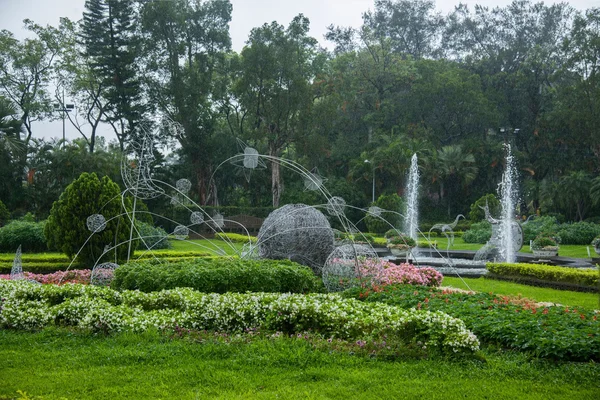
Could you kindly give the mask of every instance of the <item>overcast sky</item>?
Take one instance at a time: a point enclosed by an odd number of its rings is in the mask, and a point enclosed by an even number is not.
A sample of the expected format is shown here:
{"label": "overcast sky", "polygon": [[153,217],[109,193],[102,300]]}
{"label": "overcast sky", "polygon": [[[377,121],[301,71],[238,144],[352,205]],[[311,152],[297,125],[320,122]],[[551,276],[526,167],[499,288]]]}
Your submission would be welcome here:
{"label": "overcast sky", "polygon": [[[322,46],[330,47],[323,37],[329,24],[360,27],[362,13],[373,7],[374,0],[230,0],[233,5],[233,12],[230,30],[234,50],[240,52],[251,29],[267,22],[276,21],[286,26],[296,14],[302,13],[311,20],[311,35],[319,40]],[[58,25],[59,18],[64,16],[74,20],[80,19],[83,13],[85,0],[0,0],[0,29],[6,29],[14,33],[17,38],[22,39],[27,34],[23,29],[23,19],[28,18],[41,25]],[[444,14],[451,12],[460,1],[472,8],[476,4],[492,7],[509,5],[510,0],[448,0],[446,1],[436,1],[437,9]],[[579,10],[600,7],[600,0],[575,0],[567,2]],[[46,137],[62,137],[62,123],[57,122],[44,125]],[[74,129],[67,125],[67,138],[76,137]],[[547,5],[557,1],[545,1]],[[34,131],[34,136],[38,137],[39,132]]]}

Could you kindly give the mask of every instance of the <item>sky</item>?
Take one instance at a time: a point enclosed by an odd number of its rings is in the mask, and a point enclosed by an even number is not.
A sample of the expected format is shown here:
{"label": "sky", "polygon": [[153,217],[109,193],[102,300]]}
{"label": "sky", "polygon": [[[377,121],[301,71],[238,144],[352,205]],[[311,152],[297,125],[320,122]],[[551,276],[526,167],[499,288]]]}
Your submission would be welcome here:
{"label": "sky", "polygon": [[[230,24],[230,33],[234,50],[239,52],[243,47],[252,28],[274,21],[287,26],[294,16],[303,13],[311,22],[310,34],[319,40],[321,46],[331,48],[331,44],[323,38],[328,25],[359,27],[362,22],[362,13],[373,8],[374,0],[230,0],[233,6],[232,20]],[[84,8],[85,0],[0,0],[0,29],[10,30],[19,40],[25,38],[28,32],[23,29],[23,19],[28,18],[41,25],[49,25],[57,26],[60,17],[67,17],[73,20],[81,19]],[[436,9],[444,14],[451,12],[461,1],[472,9],[476,3],[487,7],[506,6],[512,0],[448,0],[436,2]],[[44,122],[44,137],[62,137],[62,122],[58,121],[50,123]],[[574,0],[567,3],[579,10],[585,10],[594,7],[600,7],[600,0]],[[67,123],[67,138],[77,138],[76,130]],[[39,130],[34,126],[34,137],[40,137]],[[545,1],[545,4],[557,3],[554,1]]]}

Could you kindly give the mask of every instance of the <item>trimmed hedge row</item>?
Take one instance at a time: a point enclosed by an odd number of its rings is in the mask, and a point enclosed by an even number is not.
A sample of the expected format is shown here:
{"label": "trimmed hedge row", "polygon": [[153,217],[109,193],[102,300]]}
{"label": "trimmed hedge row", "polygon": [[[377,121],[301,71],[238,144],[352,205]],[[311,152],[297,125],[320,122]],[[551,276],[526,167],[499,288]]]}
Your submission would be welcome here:
{"label": "trimmed hedge row", "polygon": [[505,277],[532,279],[537,279],[552,282],[556,282],[580,285],[588,287],[598,287],[600,280],[600,273],[596,270],[589,270],[555,266],[540,264],[514,263],[487,263],[486,267],[489,272]]}
{"label": "trimmed hedge row", "polygon": [[181,287],[190,287],[202,292],[224,293],[229,292],[282,292],[301,293],[323,291],[322,281],[316,277],[310,268],[285,260],[244,260],[228,258],[204,259],[171,262],[167,264],[154,260],[128,263],[115,270],[115,277],[111,284],[112,288],[123,290],[140,290],[144,292],[150,292]]}
{"label": "trimmed hedge row", "polygon": [[[70,261],[66,256],[53,253],[48,254],[22,254],[22,267],[24,271],[35,273],[48,273],[66,269],[70,265]],[[147,252],[143,253],[137,252],[133,259],[145,260],[158,258],[164,261],[171,261],[196,259],[200,257],[205,258],[213,258],[214,256],[208,253],[191,251],[186,252],[176,251],[158,251],[154,252]],[[14,254],[0,254],[0,274],[10,273],[13,265]],[[81,264],[73,263],[79,268],[86,267],[91,269],[92,265],[82,266]]]}
{"label": "trimmed hedge row", "polygon": [[254,236],[249,236],[240,234],[232,233],[225,233],[219,232],[215,234],[215,238],[221,240],[228,241],[236,243],[248,243],[246,242],[256,243],[258,239]]}

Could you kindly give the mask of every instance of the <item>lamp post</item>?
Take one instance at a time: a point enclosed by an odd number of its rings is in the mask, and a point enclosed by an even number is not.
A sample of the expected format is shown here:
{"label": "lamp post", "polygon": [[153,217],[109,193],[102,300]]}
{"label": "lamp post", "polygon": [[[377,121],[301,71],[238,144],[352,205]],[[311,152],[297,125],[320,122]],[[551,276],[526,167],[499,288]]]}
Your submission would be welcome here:
{"label": "lamp post", "polygon": [[65,135],[65,119],[66,113],[72,111],[74,108],[74,104],[65,104],[64,101],[64,89],[63,87],[62,94],[62,101],[59,105],[59,103],[54,103],[54,111],[58,111],[61,112],[63,129],[63,133],[62,137],[63,143],[63,150],[65,145],[66,140]]}
{"label": "lamp post", "polygon": [[371,161],[370,160],[366,160],[363,162],[370,164],[371,164],[372,170],[372,203],[375,203],[375,169]]}

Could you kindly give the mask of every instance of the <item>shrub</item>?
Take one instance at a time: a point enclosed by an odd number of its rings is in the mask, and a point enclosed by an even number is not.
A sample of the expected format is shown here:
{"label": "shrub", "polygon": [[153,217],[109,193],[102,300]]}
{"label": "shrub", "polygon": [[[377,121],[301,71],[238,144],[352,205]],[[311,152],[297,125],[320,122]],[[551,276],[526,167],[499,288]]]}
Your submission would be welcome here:
{"label": "shrub", "polygon": [[598,235],[592,240],[591,244],[595,249],[599,249],[600,247],[600,235]]}
{"label": "shrub", "polygon": [[153,260],[128,263],[115,270],[115,278],[111,285],[114,289],[137,289],[148,292],[179,287],[190,287],[203,292],[213,292],[217,293],[254,291],[277,292],[291,292],[298,293],[320,291],[322,285],[320,279],[315,276],[311,269],[289,261],[275,260],[245,260],[225,258],[214,258],[210,259],[198,259],[165,263],[158,260]]}
{"label": "shrub", "polygon": [[34,285],[25,281],[20,282],[0,280],[0,296],[3,300],[3,311],[0,315],[0,328],[37,329],[53,325],[73,326],[94,331],[109,332],[128,331],[139,332],[151,329],[185,329],[238,332],[262,330],[292,334],[310,330],[324,336],[346,339],[384,339],[401,340],[408,344],[420,343],[429,351],[439,351],[451,354],[461,353],[470,354],[479,349],[479,342],[460,319],[451,317],[442,312],[407,310],[382,304],[369,304],[331,294],[311,294],[307,295],[268,293],[246,293],[206,294],[183,288],[153,293],[134,291],[117,292],[108,288],[79,285]]}
{"label": "shrub", "polygon": [[[106,245],[117,243],[124,243],[129,240],[129,224],[119,220],[122,213],[121,192],[118,185],[105,176],[100,180],[95,173],[82,173],[79,178],[72,182],[61,195],[58,201],[54,201],[44,232],[47,238],[49,247],[61,251],[71,259],[79,252],[78,258],[80,263],[92,264],[102,255]],[[92,235],[86,225],[87,217],[100,212],[107,221],[105,229]],[[123,245],[105,254],[106,259],[113,259],[122,260],[126,258],[128,250],[128,245]],[[125,199],[125,206],[131,209],[131,199]]]}
{"label": "shrub", "polygon": [[437,241],[419,240],[417,242],[417,247],[422,248],[430,248],[435,249],[439,246],[438,245]]}
{"label": "shrub", "polygon": [[485,211],[479,207],[484,207],[488,205],[491,216],[498,216],[501,212],[501,204],[497,197],[493,194],[486,194],[477,200],[470,206],[469,219],[473,222],[477,222],[485,220]]}
{"label": "shrub", "polygon": [[472,224],[470,229],[463,234],[462,237],[465,243],[476,243],[485,244],[491,237],[492,231],[491,224],[486,221],[476,223]]}
{"label": "shrub", "polygon": [[365,217],[365,223],[369,232],[378,233],[384,233],[392,227],[399,226],[401,222],[401,216],[397,213],[402,213],[405,207],[404,200],[394,193],[390,195],[380,195],[374,205],[384,210],[379,218],[369,214]]}
{"label": "shrub", "polygon": [[0,251],[14,253],[21,244],[23,252],[42,252],[47,250],[46,240],[44,234],[44,230],[45,222],[28,222],[15,220],[0,228]]}
{"label": "shrub", "polygon": [[566,224],[560,224],[557,228],[557,234],[561,239],[561,243],[565,244],[588,245],[596,236],[600,235],[600,225],[587,222],[576,222],[578,223]]}
{"label": "shrub", "polygon": [[6,223],[10,218],[10,213],[7,208],[1,200],[0,201],[0,227],[6,224]]}
{"label": "shrub", "polygon": [[171,244],[168,240],[168,236],[167,232],[163,229],[159,227],[155,227],[145,222],[137,221],[136,226],[138,230],[139,236],[143,238],[143,243],[140,239],[138,247],[143,248],[154,250],[163,249],[168,249],[173,248]]}
{"label": "shrub", "polygon": [[553,250],[557,248],[558,246],[558,241],[557,239],[553,237],[540,235],[533,240],[532,245],[532,249],[539,250]]}
{"label": "shrub", "polygon": [[587,286],[597,286],[599,282],[599,274],[597,270],[582,269],[578,269],[566,267],[553,266],[541,264],[513,263],[487,263],[486,268],[491,273],[505,277],[532,279],[537,279],[552,282],[556,282],[573,284]]}
{"label": "shrub", "polygon": [[524,240],[527,241],[533,240],[542,233],[556,234],[558,225],[555,217],[549,216],[541,216],[528,221],[522,225],[523,230]]}
{"label": "shrub", "polygon": [[393,248],[402,248],[402,246],[406,246],[407,248],[414,247],[416,244],[415,240],[413,239],[409,236],[401,233],[400,235],[394,236],[389,239],[388,247]]}

